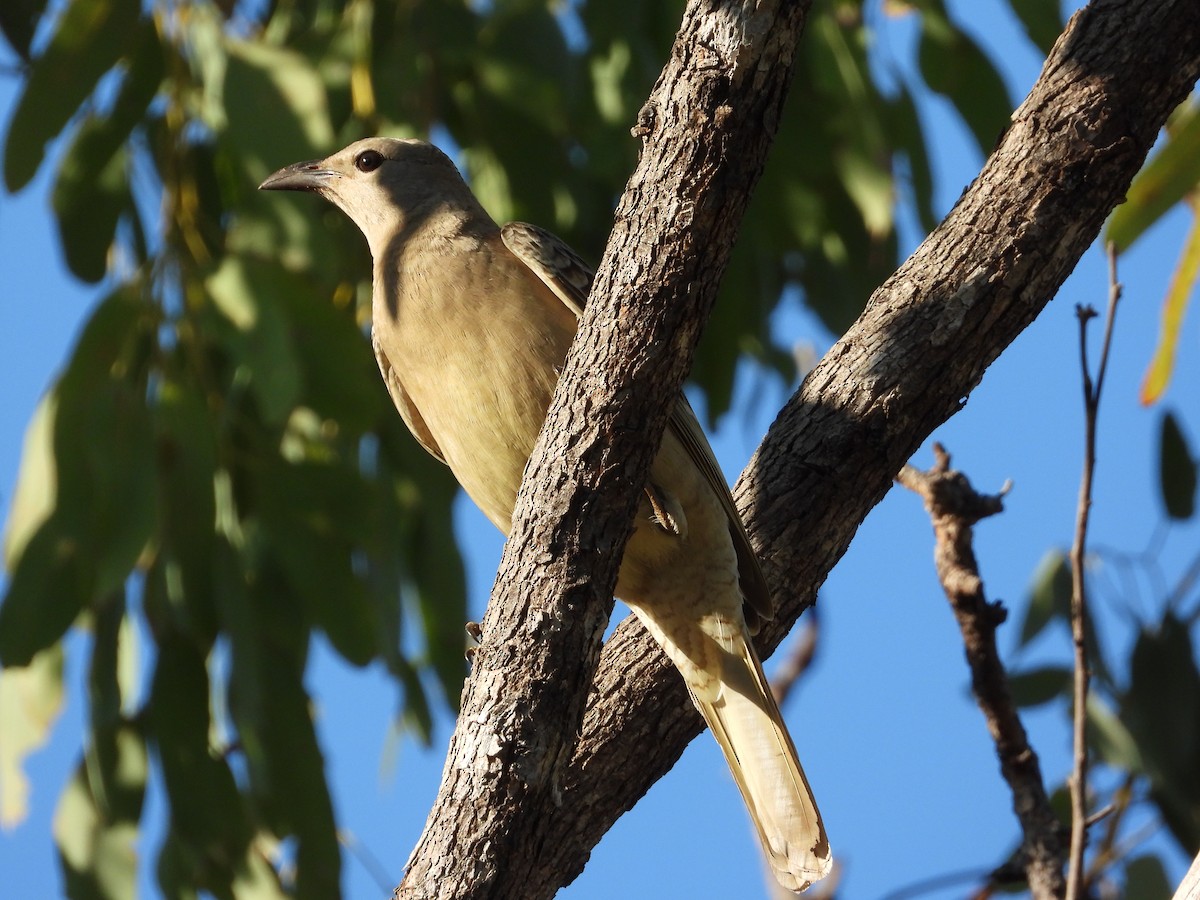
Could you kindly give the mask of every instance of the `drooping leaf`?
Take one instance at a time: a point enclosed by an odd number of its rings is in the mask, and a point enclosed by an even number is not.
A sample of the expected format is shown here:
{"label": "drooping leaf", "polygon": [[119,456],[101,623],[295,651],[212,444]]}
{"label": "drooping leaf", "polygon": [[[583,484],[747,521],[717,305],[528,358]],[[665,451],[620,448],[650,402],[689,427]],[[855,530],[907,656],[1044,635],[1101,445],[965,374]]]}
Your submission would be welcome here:
{"label": "drooping leaf", "polygon": [[234,257],[226,257],[223,263],[206,281],[206,287],[223,318],[213,322],[214,332],[229,351],[237,366],[236,379],[249,385],[267,422],[281,425],[295,405],[301,393],[300,365],[287,323],[279,275]]}
{"label": "drooping leaf", "polygon": [[289,329],[301,370],[304,404],[324,419],[337,422],[340,432],[348,436],[365,432],[383,415],[394,415],[390,398],[386,394],[369,341],[356,323],[352,303],[338,307],[331,298],[319,292],[309,280],[261,266],[262,278],[250,277],[257,290],[267,291],[266,281],[272,282],[280,296],[280,307],[289,324]]}
{"label": "drooping leaf", "polygon": [[1170,412],[1166,412],[1161,419],[1160,436],[1159,478],[1161,495],[1168,517],[1177,520],[1187,520],[1194,514],[1197,485],[1197,459],[1193,454],[1175,416]]}
{"label": "drooping leaf", "polygon": [[1120,768],[1132,773],[1140,773],[1145,770],[1137,743],[1118,715],[1095,691],[1089,692],[1087,704],[1087,735],[1089,744],[1100,759],[1112,766]]}
{"label": "drooping leaf", "polygon": [[123,146],[116,146],[108,156],[101,152],[100,145],[107,142],[106,126],[110,120],[92,115],[77,128],[73,142],[64,155],[54,188],[53,201],[60,237],[68,266],[79,279],[93,283],[100,281],[108,270],[110,252],[121,214],[133,206],[126,170],[128,158]]}
{"label": "drooping leaf", "polygon": [[70,0],[59,17],[56,30],[45,50],[34,62],[30,76],[25,83],[8,128],[4,152],[4,175],[9,192],[18,191],[31,180],[44,158],[45,145],[58,134],[92,92],[101,76],[123,58],[139,31],[135,26],[141,5],[123,0]]}
{"label": "drooping leaf", "polygon": [[1034,576],[1020,631],[1020,642],[1022,646],[1030,642],[1055,618],[1069,620],[1072,583],[1070,568],[1066,555],[1056,548],[1048,552],[1042,559]]}
{"label": "drooping leaf", "polygon": [[1200,275],[1200,216],[1194,217],[1177,264],[1163,302],[1159,335],[1152,360],[1145,374],[1140,391],[1140,402],[1145,405],[1153,404],[1161,397],[1168,385],[1172,374],[1184,316]]}
{"label": "drooping leaf", "polygon": [[4,560],[6,569],[10,572],[14,570],[30,538],[52,513],[56,505],[57,477],[53,450],[54,444],[53,430],[56,413],[55,394],[51,390],[41,398],[26,430],[17,482],[4,534]]}
{"label": "drooping leaf", "polygon": [[73,508],[81,518],[80,540],[94,571],[96,597],[119,588],[129,576],[153,532],[155,517],[155,488],[152,419],[141,387],[119,376],[88,384],[78,383],[69,372],[61,384],[58,417],[55,428],[56,450],[60,480],[60,506]]}
{"label": "drooping leaf", "polygon": [[[231,636],[230,709],[250,771],[250,785],[261,819],[276,836],[296,836],[296,897],[338,899],[340,863],[332,806],[324,776],[324,763],[314,730],[309,699],[302,680],[308,633],[292,608],[264,546],[251,533],[241,553],[241,565],[254,565],[254,578],[237,597],[222,597],[222,607]],[[231,551],[226,557],[226,584],[229,576],[237,577],[228,564],[238,565]]]}
{"label": "drooping leaf", "polygon": [[1106,227],[1106,241],[1112,242],[1119,252],[1124,252],[1169,209],[1179,202],[1200,184],[1200,104],[1189,101],[1173,119],[1164,145],[1144,166],[1127,191],[1126,201],[1113,212]]}
{"label": "drooping leaf", "polygon": [[915,103],[908,89],[902,85],[900,91],[891,101],[888,133],[896,143],[897,149],[906,154],[913,198],[921,225],[926,231],[932,231],[938,222],[933,207],[933,178],[930,160]]}
{"label": "drooping leaf", "polygon": [[1057,698],[1070,696],[1072,683],[1072,674],[1070,670],[1059,666],[1046,666],[1009,674],[1009,686],[1014,702],[1020,707],[1033,707],[1047,703]]}
{"label": "drooping leaf", "polygon": [[30,537],[21,552],[0,611],[0,660],[9,665],[25,665],[34,653],[56,642],[86,603],[119,587],[126,580],[152,531],[154,515],[153,458],[149,416],[143,389],[136,383],[152,321],[152,309],[131,289],[120,289],[101,302],[86,325],[65,372],[54,391],[53,439],[56,483],[53,512]]}
{"label": "drooping leaf", "polygon": [[1172,884],[1168,879],[1161,858],[1149,855],[1142,855],[1128,861],[1124,866],[1125,880],[1125,888],[1123,896],[1143,900],[1167,900],[1172,897],[1174,890]]}
{"label": "drooping leaf", "polygon": [[0,607],[0,666],[28,666],[34,656],[60,640],[91,596],[93,580],[92,568],[84,559],[76,527],[66,525],[63,516],[55,515],[42,524],[25,546],[18,565],[11,573],[7,592]]}
{"label": "drooping leaf", "polygon": [[1121,717],[1135,740],[1151,784],[1151,795],[1169,829],[1183,846],[1190,849],[1200,845],[1200,675],[1187,625],[1168,614],[1157,628],[1144,630],[1138,638],[1131,659],[1129,688],[1122,701]]}
{"label": "drooping leaf", "polygon": [[35,29],[45,10],[47,0],[9,0],[0,6],[0,29],[14,50],[24,61],[29,62],[31,58],[31,45]]}
{"label": "drooping leaf", "polygon": [[940,0],[930,0],[922,8],[922,30],[918,54],[921,72],[928,86],[951,101],[973,134],[982,155],[986,157],[995,145],[1007,124],[1012,107],[1000,76],[976,43],[966,33],[952,25]]}
{"label": "drooping leaf", "polygon": [[[375,593],[388,640],[399,640],[400,616],[398,584],[415,587],[415,593],[406,590],[404,601],[416,600],[428,656],[447,702],[456,710],[465,673],[463,624],[466,620],[466,591],[462,560],[453,536],[450,503],[459,488],[447,469],[422,450],[397,418],[380,429],[379,462],[377,466],[377,535],[400,535],[403,551],[399,561],[388,545],[376,543],[370,550],[373,572],[380,583]],[[400,656],[398,643],[384,645],[390,669],[405,683],[407,704],[425,703],[419,681],[410,676],[409,663]],[[398,563],[403,569],[398,572],[393,567]]]}
{"label": "drooping leaf", "polygon": [[164,378],[158,385],[153,408],[158,502],[156,569],[150,574],[144,602],[149,615],[173,620],[175,628],[207,646],[216,636],[216,617],[213,608],[212,563],[216,509],[214,482],[217,466],[217,438],[208,407],[198,386]]}
{"label": "drooping leaf", "polygon": [[60,798],[54,819],[54,833],[68,897],[89,900],[125,900],[136,894],[138,824],[148,771],[148,759],[143,738],[133,726],[125,725],[112,732],[110,746],[100,756],[103,776],[109,787],[105,794],[98,793],[91,766],[81,763]]}
{"label": "drooping leaf", "polygon": [[1059,0],[1010,0],[1012,9],[1017,15],[1029,38],[1043,53],[1048,54],[1063,29]]}
{"label": "drooping leaf", "polygon": [[243,163],[254,179],[261,180],[281,165],[324,155],[333,148],[334,132],[329,119],[325,86],[314,64],[295,50],[263,43],[230,39],[225,46],[228,53],[223,90],[224,111],[229,120],[225,135],[244,155]]}
{"label": "drooping leaf", "polygon": [[355,665],[365,665],[376,655],[378,626],[365,584],[355,572],[354,554],[363,537],[361,527],[370,520],[367,487],[350,468],[338,464],[294,463],[277,459],[268,462],[260,476],[257,508],[262,524],[262,535],[282,569],[294,595],[302,599],[310,620],[323,629],[341,654]]}
{"label": "drooping leaf", "polygon": [[243,858],[252,835],[230,766],[210,745],[209,684],[204,657],[194,644],[170,632],[160,638],[149,701],[149,719],[170,807],[176,862],[186,870],[190,883],[200,885],[219,896],[227,896],[239,861]]}

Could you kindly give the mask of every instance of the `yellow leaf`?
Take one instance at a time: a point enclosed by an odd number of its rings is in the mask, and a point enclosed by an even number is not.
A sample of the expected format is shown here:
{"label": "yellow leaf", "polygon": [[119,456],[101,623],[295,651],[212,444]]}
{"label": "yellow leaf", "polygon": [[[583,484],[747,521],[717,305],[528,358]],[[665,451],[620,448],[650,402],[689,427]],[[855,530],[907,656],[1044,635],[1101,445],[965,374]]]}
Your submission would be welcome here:
{"label": "yellow leaf", "polygon": [[1171,377],[1183,319],[1190,298],[1200,273],[1200,216],[1194,218],[1179,261],[1164,301],[1158,343],[1142,384],[1140,398],[1142,404],[1151,405],[1162,396]]}

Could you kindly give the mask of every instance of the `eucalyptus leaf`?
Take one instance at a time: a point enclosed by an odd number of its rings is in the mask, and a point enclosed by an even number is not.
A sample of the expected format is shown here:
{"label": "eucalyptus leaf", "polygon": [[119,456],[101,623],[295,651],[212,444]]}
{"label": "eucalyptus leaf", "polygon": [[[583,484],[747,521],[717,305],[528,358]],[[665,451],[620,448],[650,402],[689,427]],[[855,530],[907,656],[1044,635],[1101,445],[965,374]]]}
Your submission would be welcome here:
{"label": "eucalyptus leaf", "polygon": [[63,680],[64,654],[60,643],[33,655],[27,666],[0,668],[0,732],[4,737],[0,742],[0,827],[11,829],[21,824],[27,817],[29,809],[30,783],[24,767],[27,757],[44,745],[62,709],[64,693]]}
{"label": "eucalyptus leaf", "polygon": [[123,58],[138,33],[136,25],[141,5],[123,0],[69,0],[58,19],[55,32],[46,48],[34,62],[8,127],[4,150],[4,179],[10,193],[19,190],[31,180],[44,159],[45,145],[59,133],[93,91],[99,78]]}
{"label": "eucalyptus leaf", "polygon": [[1176,520],[1188,520],[1194,515],[1197,484],[1197,461],[1173,413],[1167,412],[1161,417],[1160,432],[1159,480],[1162,500],[1169,517]]}

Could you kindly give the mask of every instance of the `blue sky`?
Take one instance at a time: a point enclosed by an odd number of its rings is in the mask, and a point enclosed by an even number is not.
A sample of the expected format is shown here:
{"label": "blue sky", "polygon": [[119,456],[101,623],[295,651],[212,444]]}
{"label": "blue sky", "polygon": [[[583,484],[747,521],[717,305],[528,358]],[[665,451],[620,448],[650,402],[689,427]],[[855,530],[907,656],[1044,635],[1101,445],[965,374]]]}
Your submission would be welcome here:
{"label": "blue sky", "polygon": [[[820,594],[821,638],[817,662],[785,709],[842,866],[845,898],[876,898],[925,878],[994,866],[1017,840],[1016,824],[983,722],[971,699],[958,631],[933,573],[931,528],[918,498],[897,488],[872,512]],[[1099,249],[1092,249],[1044,313],[991,369],[962,412],[935,434],[982,491],[1014,480],[1005,513],[978,526],[976,548],[990,597],[1008,603],[1014,624],[1001,631],[1001,648],[1012,653],[1030,579],[1043,553],[1071,539],[1081,462],[1082,422],[1075,304],[1104,304],[1108,274]],[[452,722],[441,715],[431,750],[390,732],[397,693],[381,671],[348,669],[326,646],[318,646],[309,673],[339,823],[350,840],[343,878],[348,898],[387,897],[413,845],[435,791]],[[766,895],[752,830],[714,742],[702,735],[675,768],[598,846],[585,873],[560,895],[568,900],[625,897],[753,898]],[[19,195],[0,197],[0,501],[7,507],[15,482],[24,427],[99,293],[65,273],[49,205],[50,173],[46,170]],[[1137,388],[1156,339],[1159,307],[1188,219],[1176,210],[1120,262],[1125,292],[1101,416],[1093,547],[1136,554],[1151,544],[1164,519],[1156,485],[1158,412],[1137,406]],[[62,885],[49,835],[54,803],[78,756],[84,698],[78,689],[87,663],[87,639],[76,634],[68,643],[70,694],[50,744],[28,762],[34,789],[30,819],[0,839],[5,896],[23,900],[59,896]],[[738,377],[734,412],[723,420],[712,441],[729,478],[734,479],[793,386],[744,366]],[[983,162],[945,102],[924,94],[920,105],[936,171],[937,209],[944,214]],[[1004,72],[1015,105],[1037,78],[1041,59],[995,0],[950,7],[971,10],[971,27]],[[1134,587],[1119,582],[1108,565],[1097,578],[1093,602],[1108,648],[1123,659],[1134,625],[1157,610],[1155,577],[1135,570]],[[456,506],[458,535],[467,555],[469,595],[475,619],[488,595],[501,548],[501,537],[464,498]],[[1054,704],[1027,714],[1026,721],[1049,783],[1058,784],[1070,768],[1069,730],[1064,707]],[[1179,369],[1166,402],[1179,412],[1197,447],[1200,326],[1194,313],[1186,323]],[[783,346],[805,341],[821,354],[833,339],[791,298],[775,317],[775,334]],[[1200,545],[1200,526],[1168,530],[1155,552],[1162,574],[1173,584]],[[1067,658],[1065,635],[1049,634],[1016,658],[1023,665]],[[912,52],[911,29],[890,22],[882,39],[887,56],[903,69]],[[18,84],[14,75],[1,75],[0,118],[8,119]],[[150,873],[160,836],[151,826],[138,846]],[[971,882],[965,881],[925,897],[963,897]],[[147,815],[161,823],[162,804],[152,784]],[[910,251],[918,239],[906,216],[902,244]],[[1181,877],[1186,862],[1174,852],[1171,875]],[[927,446],[913,460],[923,468],[932,462]],[[1149,846],[1170,846],[1160,835]]]}

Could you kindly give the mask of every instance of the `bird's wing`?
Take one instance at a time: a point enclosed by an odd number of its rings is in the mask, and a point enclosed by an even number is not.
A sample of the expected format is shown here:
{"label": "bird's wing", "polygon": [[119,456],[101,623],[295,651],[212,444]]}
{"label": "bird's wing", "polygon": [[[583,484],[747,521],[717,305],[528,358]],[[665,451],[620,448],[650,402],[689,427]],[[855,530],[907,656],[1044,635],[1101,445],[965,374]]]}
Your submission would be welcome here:
{"label": "bird's wing", "polygon": [[424,449],[444,465],[446,460],[426,424],[405,390],[377,338],[373,333],[372,343],[379,368],[388,391],[403,420],[413,435]]}
{"label": "bird's wing", "polygon": [[[738,561],[740,585],[748,608],[747,625],[754,633],[760,620],[773,618],[774,605],[756,555],[752,548],[722,472],[698,421],[686,398],[681,393],[670,415],[668,426],[711,486],[725,510]],[[506,247],[541,279],[577,317],[581,316],[595,273],[566,243],[548,231],[527,223],[509,223],[500,230]]]}

